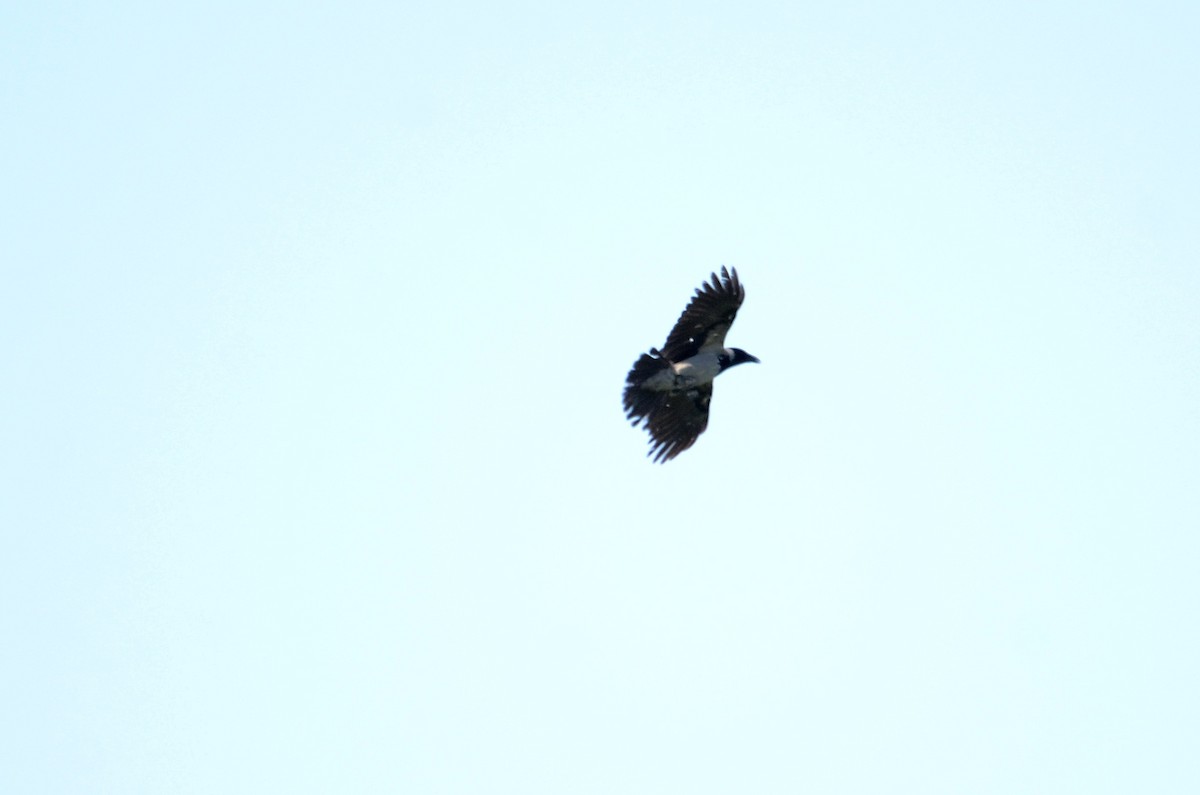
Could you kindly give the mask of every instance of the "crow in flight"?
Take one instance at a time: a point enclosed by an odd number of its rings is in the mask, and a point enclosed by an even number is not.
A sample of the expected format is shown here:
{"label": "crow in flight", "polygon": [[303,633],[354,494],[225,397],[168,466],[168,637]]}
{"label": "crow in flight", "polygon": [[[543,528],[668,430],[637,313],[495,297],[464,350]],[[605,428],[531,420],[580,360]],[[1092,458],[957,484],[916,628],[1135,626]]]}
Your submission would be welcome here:
{"label": "crow in flight", "polygon": [[661,349],[651,348],[649,354],[642,354],[628,373],[624,395],[624,409],[635,428],[641,422],[650,435],[650,456],[657,462],[665,462],[692,446],[707,425],[713,380],[723,371],[739,364],[760,360],[741,349],[724,347],[724,339],[745,297],[736,271],[722,267],[720,279],[715,273],[699,288],[678,320]]}

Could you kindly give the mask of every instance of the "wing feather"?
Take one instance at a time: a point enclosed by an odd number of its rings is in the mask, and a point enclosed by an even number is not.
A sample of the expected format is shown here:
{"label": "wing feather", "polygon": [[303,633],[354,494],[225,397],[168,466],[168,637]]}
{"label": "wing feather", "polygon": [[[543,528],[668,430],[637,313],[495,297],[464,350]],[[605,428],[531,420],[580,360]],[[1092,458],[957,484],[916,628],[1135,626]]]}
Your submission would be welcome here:
{"label": "wing feather", "polygon": [[713,272],[709,280],[699,288],[677,321],[660,352],[663,357],[673,362],[678,362],[691,357],[704,350],[714,350],[724,346],[724,339],[745,297],[745,291],[738,279],[736,268],[731,271],[722,265],[720,278]]}
{"label": "wing feather", "polygon": [[657,463],[664,462],[673,458],[693,445],[701,433],[706,429],[712,392],[712,384],[708,383],[685,391],[667,393],[664,400],[646,417],[645,426],[651,438],[651,448],[648,454]]}

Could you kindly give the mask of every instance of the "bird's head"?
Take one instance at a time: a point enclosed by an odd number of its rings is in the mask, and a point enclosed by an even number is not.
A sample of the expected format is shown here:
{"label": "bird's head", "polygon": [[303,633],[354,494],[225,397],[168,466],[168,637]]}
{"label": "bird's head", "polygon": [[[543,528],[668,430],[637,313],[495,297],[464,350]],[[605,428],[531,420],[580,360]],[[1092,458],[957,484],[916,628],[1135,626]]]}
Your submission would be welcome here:
{"label": "bird's head", "polygon": [[761,361],[756,357],[739,348],[726,348],[724,351],[725,357],[728,357],[727,363],[724,363],[723,369],[747,362],[759,363]]}

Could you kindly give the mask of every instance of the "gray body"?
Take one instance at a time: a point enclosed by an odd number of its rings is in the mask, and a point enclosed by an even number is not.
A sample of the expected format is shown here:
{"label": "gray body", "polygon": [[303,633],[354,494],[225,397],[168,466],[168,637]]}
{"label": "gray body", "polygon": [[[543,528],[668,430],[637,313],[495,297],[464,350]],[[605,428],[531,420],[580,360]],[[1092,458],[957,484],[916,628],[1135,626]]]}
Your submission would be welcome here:
{"label": "gray body", "polygon": [[709,383],[722,371],[721,353],[728,362],[733,355],[732,350],[723,348],[720,352],[702,352],[681,362],[675,363],[651,377],[641,384],[642,389],[657,391],[667,391],[683,389]]}

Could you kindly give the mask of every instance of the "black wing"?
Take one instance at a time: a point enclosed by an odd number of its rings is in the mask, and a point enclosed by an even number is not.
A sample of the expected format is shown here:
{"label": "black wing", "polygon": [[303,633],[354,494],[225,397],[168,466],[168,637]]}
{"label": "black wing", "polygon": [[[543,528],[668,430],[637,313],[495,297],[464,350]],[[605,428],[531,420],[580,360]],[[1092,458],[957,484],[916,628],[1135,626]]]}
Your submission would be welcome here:
{"label": "black wing", "polygon": [[738,279],[736,268],[729,272],[723,265],[719,279],[715,273],[711,274],[710,280],[697,289],[695,295],[681,315],[660,352],[662,356],[672,362],[679,362],[694,356],[702,350],[718,349],[724,347],[724,339],[745,297],[745,292]]}
{"label": "black wing", "polygon": [[701,433],[706,429],[712,392],[712,382],[679,392],[661,393],[661,403],[646,417],[645,426],[651,437],[651,448],[648,454],[657,463],[668,461],[693,445]]}

